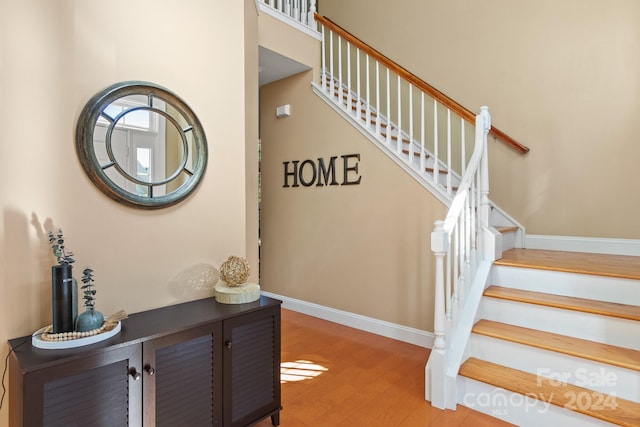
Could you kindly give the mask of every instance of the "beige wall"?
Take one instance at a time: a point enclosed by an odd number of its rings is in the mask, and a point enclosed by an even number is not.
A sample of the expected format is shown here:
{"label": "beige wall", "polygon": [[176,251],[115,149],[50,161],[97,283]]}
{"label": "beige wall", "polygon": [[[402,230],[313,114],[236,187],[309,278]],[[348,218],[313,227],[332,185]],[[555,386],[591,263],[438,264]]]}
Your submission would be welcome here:
{"label": "beige wall", "polygon": [[[432,330],[433,283],[433,257],[429,248],[429,236],[435,220],[444,218],[446,208],[310,90],[311,71],[261,87],[262,190],[261,235],[261,285],[264,290],[289,297],[424,330]],[[284,162],[288,161],[324,158],[327,164],[331,156],[338,156],[337,180],[342,183],[342,165],[340,155],[360,154],[359,171],[361,185],[284,188]],[[277,120],[273,113],[277,105],[291,104],[291,117]]]}
{"label": "beige wall", "polygon": [[[254,1],[150,0],[101,2],[94,0],[62,1],[35,0],[1,1],[0,10],[0,201],[2,207],[0,229],[0,354],[7,355],[7,339],[26,335],[51,322],[50,267],[54,263],[45,234],[50,227],[62,227],[77,260],[75,276],[87,265],[94,267],[98,294],[97,307],[107,315],[119,309],[134,312],[211,295],[211,289],[193,289],[198,283],[197,264],[210,264],[217,268],[230,255],[247,255],[257,273],[257,261],[256,234],[256,208],[247,201],[256,195],[257,182],[248,182],[257,172],[246,173],[246,151],[255,149],[257,138],[257,82],[257,50],[257,29],[244,27],[257,19]],[[94,187],[81,168],[74,149],[74,127],[79,113],[92,94],[115,82],[132,79],[146,80],[163,85],[184,98],[201,120],[209,141],[209,164],[203,182],[194,195],[172,208],[152,211],[132,209],[111,201]],[[8,406],[0,411],[0,426],[8,426]],[[242,91],[255,91],[246,100]]]}
{"label": "beige wall", "polygon": [[263,47],[278,53],[302,64],[304,64],[312,68],[315,75],[314,80],[319,81],[320,59],[318,40],[304,33],[288,24],[265,13],[261,13],[259,20],[259,44]]}
{"label": "beige wall", "polygon": [[516,2],[505,0],[490,0],[482,2],[405,0],[401,8],[364,0],[323,0],[318,4],[320,12],[470,109],[477,111],[481,105],[489,105],[496,126],[532,149],[524,158],[498,143],[491,143],[491,198],[526,226],[528,234],[540,234],[639,239],[640,235],[640,199],[632,188],[640,177],[638,163],[640,152],[635,125],[640,112],[640,3],[633,0],[606,2],[591,0]]}

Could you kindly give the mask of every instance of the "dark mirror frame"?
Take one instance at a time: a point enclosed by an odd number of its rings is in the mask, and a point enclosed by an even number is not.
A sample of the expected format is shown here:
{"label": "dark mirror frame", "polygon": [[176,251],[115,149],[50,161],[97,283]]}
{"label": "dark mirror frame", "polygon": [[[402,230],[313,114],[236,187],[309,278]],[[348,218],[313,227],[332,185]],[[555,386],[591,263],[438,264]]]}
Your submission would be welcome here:
{"label": "dark mirror frame", "polygon": [[[79,117],[76,128],[76,149],[81,165],[92,182],[105,194],[112,199],[129,206],[146,209],[155,209],[169,207],[181,201],[191,194],[199,184],[205,172],[208,158],[208,151],[206,137],[201,124],[196,115],[182,99],[167,89],[153,83],[141,81],[127,81],[114,84],[96,94],[84,107]],[[100,117],[107,106],[120,99],[131,95],[143,95],[150,100],[155,99],[161,100],[175,109],[186,120],[188,131],[192,133],[192,147],[194,152],[189,154],[193,160],[193,168],[189,172],[189,177],[180,187],[170,193],[154,197],[147,197],[134,194],[122,188],[111,180],[98,160],[95,150],[94,141],[94,130]]]}

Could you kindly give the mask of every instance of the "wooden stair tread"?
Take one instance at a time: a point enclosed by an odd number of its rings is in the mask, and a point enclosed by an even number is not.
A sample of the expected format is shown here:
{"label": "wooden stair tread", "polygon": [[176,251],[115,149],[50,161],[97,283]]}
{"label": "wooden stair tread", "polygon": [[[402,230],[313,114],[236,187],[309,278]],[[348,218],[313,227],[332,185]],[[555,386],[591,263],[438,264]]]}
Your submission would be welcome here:
{"label": "wooden stair tread", "polygon": [[517,231],[519,228],[516,226],[494,226],[495,229],[502,234]]}
{"label": "wooden stair tread", "polygon": [[581,298],[530,291],[508,288],[497,286],[490,286],[485,290],[484,295],[488,297],[533,304],[577,311],[620,318],[632,320],[640,321],[640,307],[636,306]]}
{"label": "wooden stair tread", "polygon": [[525,249],[516,248],[505,251],[501,259],[495,261],[495,265],[509,266],[568,272],[640,280],[640,257],[635,256],[600,254],[560,251]]}
{"label": "wooden stair tread", "polygon": [[606,344],[528,328],[482,319],[474,325],[472,332],[479,334],[556,352],[617,366],[633,370],[640,371],[640,351]]}
{"label": "wooden stair tread", "polygon": [[[623,426],[637,426],[640,418],[640,403],[627,400],[586,389],[570,384],[560,384],[556,379],[555,381],[529,373],[475,358],[470,358],[460,366],[460,375],[507,390],[529,396],[536,397],[540,400],[602,420]],[[584,405],[579,397],[584,395],[588,393],[590,405]]]}

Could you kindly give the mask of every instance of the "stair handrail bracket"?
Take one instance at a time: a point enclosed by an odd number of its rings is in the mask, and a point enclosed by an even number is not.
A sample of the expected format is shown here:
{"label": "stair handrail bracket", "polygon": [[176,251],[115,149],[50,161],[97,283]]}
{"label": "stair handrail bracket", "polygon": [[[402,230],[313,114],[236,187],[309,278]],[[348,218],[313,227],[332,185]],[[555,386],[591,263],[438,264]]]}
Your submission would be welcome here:
{"label": "stair handrail bracket", "polygon": [[[487,136],[491,128],[491,117],[487,107],[482,107],[475,121],[475,140],[474,151],[465,170],[458,189],[444,220],[437,220],[431,235],[431,249],[435,257],[434,332],[435,340],[425,371],[426,377],[425,396],[435,407],[455,409],[456,401],[455,378],[461,362],[463,350],[469,335],[475,311],[486,280],[488,269],[485,264],[492,262],[495,258],[493,236],[489,229],[489,214],[490,210],[488,169]],[[482,275],[485,280],[476,280]]]}

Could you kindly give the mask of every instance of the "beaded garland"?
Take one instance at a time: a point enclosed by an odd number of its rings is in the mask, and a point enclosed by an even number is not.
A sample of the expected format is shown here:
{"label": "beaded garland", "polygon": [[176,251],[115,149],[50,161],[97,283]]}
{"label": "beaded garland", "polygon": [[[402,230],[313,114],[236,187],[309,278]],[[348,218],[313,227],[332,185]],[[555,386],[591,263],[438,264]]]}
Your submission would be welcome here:
{"label": "beaded garland", "polygon": [[58,333],[54,334],[49,332],[53,329],[51,325],[44,329],[46,330],[42,333],[41,338],[46,341],[64,341],[76,339],[83,338],[99,334],[107,330],[104,325],[99,328],[90,331],[80,332],[75,331],[69,332]]}
{"label": "beaded garland", "polygon": [[52,325],[47,326],[41,336],[41,339],[45,341],[66,341],[88,337],[112,330],[116,327],[119,321],[126,318],[127,314],[122,309],[108,318],[101,327],[88,331],[82,332],[74,331],[52,334]]}

